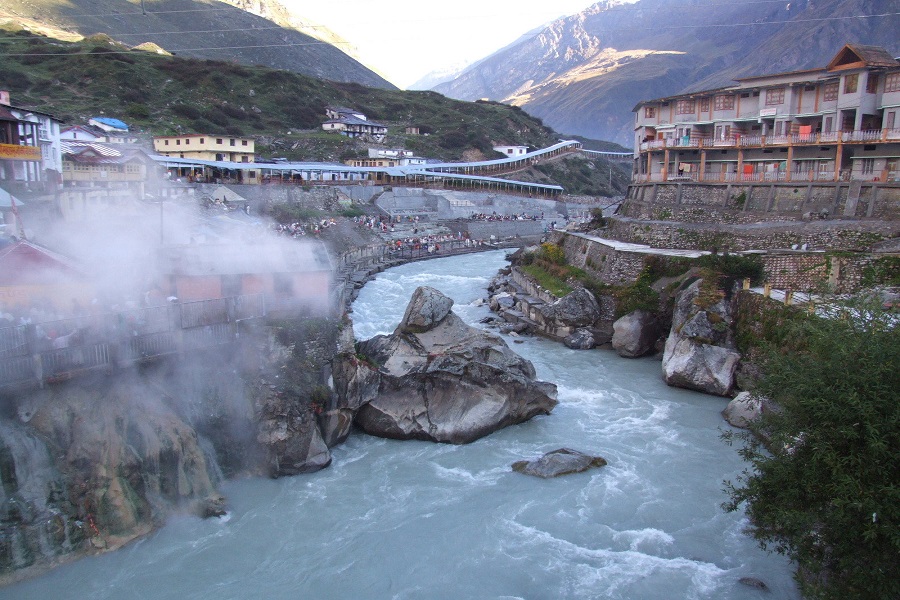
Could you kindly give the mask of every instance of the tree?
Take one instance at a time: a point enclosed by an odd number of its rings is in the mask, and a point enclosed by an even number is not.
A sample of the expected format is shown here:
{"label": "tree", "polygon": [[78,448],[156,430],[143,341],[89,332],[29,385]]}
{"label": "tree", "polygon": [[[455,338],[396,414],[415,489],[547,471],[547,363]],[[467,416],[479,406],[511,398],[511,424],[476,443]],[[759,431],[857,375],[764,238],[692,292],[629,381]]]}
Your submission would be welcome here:
{"label": "tree", "polygon": [[830,319],[802,315],[790,323],[789,344],[767,350],[756,392],[774,402],[777,409],[767,412],[752,425],[740,453],[750,463],[736,484],[725,482],[730,499],[723,507],[733,511],[746,504],[752,534],[763,547],[788,556],[798,567],[797,578],[805,597],[820,599],[842,599],[900,598],[900,462],[897,458],[900,447],[900,318],[872,306],[855,306]]}

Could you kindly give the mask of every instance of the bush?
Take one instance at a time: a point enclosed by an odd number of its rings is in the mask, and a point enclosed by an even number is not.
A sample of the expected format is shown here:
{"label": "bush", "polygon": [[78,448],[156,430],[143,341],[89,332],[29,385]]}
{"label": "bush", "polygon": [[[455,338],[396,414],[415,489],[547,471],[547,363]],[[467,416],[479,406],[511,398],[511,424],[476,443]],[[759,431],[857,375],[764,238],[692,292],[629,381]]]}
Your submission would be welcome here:
{"label": "bush", "polygon": [[541,243],[541,258],[553,264],[561,265],[565,264],[566,260],[565,253],[562,247],[550,242]]}
{"label": "bush", "polygon": [[763,547],[787,556],[799,566],[797,578],[806,598],[844,600],[900,597],[900,578],[896,577],[896,560],[900,546],[900,463],[895,459],[900,442],[900,403],[896,402],[900,384],[900,329],[895,320],[875,306],[849,306],[847,319],[822,319],[812,315],[788,321],[790,349],[769,344],[756,391],[777,403],[781,410],[769,411],[751,425],[751,434],[737,435],[747,443],[739,452],[750,465],[736,484],[725,482],[730,499],[723,507],[731,512],[746,504],[753,535]]}
{"label": "bush", "polygon": [[199,119],[201,115],[200,111],[192,105],[182,104],[176,104],[171,106],[171,110],[177,115],[193,120]]}

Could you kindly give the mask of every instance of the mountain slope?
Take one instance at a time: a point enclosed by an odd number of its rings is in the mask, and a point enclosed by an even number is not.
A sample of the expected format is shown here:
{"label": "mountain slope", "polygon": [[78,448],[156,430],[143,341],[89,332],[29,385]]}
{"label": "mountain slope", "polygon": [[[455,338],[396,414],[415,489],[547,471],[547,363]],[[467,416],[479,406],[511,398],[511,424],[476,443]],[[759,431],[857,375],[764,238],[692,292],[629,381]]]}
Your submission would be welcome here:
{"label": "mountain slope", "polygon": [[[469,67],[454,80],[433,89],[459,99],[489,98],[518,105],[559,131],[630,144],[633,116],[630,110],[639,100],[666,96],[689,90],[729,85],[735,77],[823,66],[848,41],[883,46],[893,53],[900,53],[900,21],[894,0],[797,0],[790,2],[761,2],[757,0],[641,0],[634,4],[624,4],[619,0],[602,1],[575,15],[555,21],[536,34]],[[859,15],[889,15],[865,19]]]}
{"label": "mountain slope", "polygon": [[305,22],[275,0],[232,0],[203,2],[198,0],[9,0],[4,0],[0,9],[0,20],[12,20],[43,32],[66,31],[87,35],[103,33],[129,46],[150,42],[180,56],[236,62],[247,65],[258,64],[340,82],[350,82],[387,89],[396,89],[393,85],[332,44],[347,45],[342,39],[325,29]]}

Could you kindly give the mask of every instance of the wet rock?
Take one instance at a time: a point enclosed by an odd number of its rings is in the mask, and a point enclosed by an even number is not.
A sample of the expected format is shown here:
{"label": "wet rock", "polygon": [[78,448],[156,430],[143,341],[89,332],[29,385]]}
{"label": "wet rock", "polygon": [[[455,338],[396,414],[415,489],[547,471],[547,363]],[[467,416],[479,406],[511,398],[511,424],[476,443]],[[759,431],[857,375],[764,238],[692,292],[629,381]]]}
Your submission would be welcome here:
{"label": "wet rock", "polygon": [[546,320],[554,320],[564,326],[575,327],[589,327],[599,320],[601,316],[601,310],[599,304],[593,294],[588,289],[578,288],[552,304],[541,307],[540,311]]}
{"label": "wet rock", "polygon": [[199,514],[202,518],[219,517],[226,514],[226,498],[220,494],[212,494],[200,502],[198,509]]}
{"label": "wet rock", "polygon": [[746,586],[755,588],[764,591],[769,591],[768,586],[764,582],[757,578],[751,577],[743,577],[738,580],[738,582]]}
{"label": "wet rock", "polygon": [[555,385],[536,380],[533,365],[513,352],[499,336],[467,325],[451,311],[438,318],[420,319],[418,306],[447,306],[450,300],[442,301],[437,296],[441,292],[428,288],[418,288],[403,319],[391,336],[378,336],[359,344],[359,350],[379,366],[380,383],[377,396],[359,409],[354,420],[364,431],[379,436],[400,439],[418,439],[454,443],[468,443],[506,426],[522,422],[540,414],[548,414],[557,403]]}
{"label": "wet rock", "polygon": [[729,403],[722,413],[726,421],[733,426],[741,428],[746,428],[750,422],[758,418],[763,413],[763,400],[746,391],[740,393],[733,399]]}
{"label": "wet rock", "polygon": [[565,448],[561,448],[545,454],[536,460],[526,461],[518,461],[512,464],[512,469],[517,472],[543,478],[549,478],[569,474],[582,472],[592,468],[606,466],[607,462],[604,458],[592,456],[573,450]]}
{"label": "wet rock", "polygon": [[569,348],[579,350],[587,350],[596,347],[597,343],[593,332],[587,329],[581,328],[565,338],[562,342]]}
{"label": "wet rock", "polygon": [[654,350],[656,342],[660,335],[660,327],[658,319],[651,313],[638,309],[620,318],[613,323],[613,329],[612,344],[613,348],[620,356],[632,358],[643,356]]}

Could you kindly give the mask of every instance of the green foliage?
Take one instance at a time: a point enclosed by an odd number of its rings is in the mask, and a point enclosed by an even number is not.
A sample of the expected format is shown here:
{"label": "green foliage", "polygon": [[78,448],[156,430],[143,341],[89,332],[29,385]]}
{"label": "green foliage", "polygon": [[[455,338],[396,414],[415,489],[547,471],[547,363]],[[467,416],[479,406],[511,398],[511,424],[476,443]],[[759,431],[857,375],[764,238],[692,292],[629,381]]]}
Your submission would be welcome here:
{"label": "green foliage", "polygon": [[566,260],[565,253],[562,247],[550,242],[541,243],[541,250],[540,257],[544,260],[553,264],[560,265],[565,264]]}
{"label": "green foliage", "polygon": [[655,278],[651,269],[646,265],[638,278],[631,284],[620,288],[613,293],[616,300],[616,318],[620,317],[639,309],[654,313],[659,311],[659,294],[651,286]]}
{"label": "green foliage", "polygon": [[896,286],[900,286],[900,257],[894,256],[884,256],[873,261],[863,269],[861,285],[864,287],[871,287],[879,285]]}
{"label": "green foliage", "polygon": [[877,305],[848,307],[847,318],[824,319],[798,312],[796,318],[783,321],[788,348],[771,343],[766,347],[763,374],[756,391],[777,403],[781,410],[765,412],[752,426],[751,433],[736,436],[747,442],[739,451],[750,465],[736,484],[725,482],[730,499],[724,506],[729,511],[746,505],[754,536],[762,546],[788,556],[799,566],[798,581],[806,598],[844,600],[900,597],[900,580],[897,576],[897,557],[900,553],[900,464],[895,457],[900,443],[900,404],[896,393],[900,388],[900,332],[895,317],[880,311]]}
{"label": "green foliage", "polygon": [[327,214],[320,210],[308,208],[298,204],[274,204],[269,211],[270,216],[278,222],[285,224],[297,222],[304,222],[312,220],[320,220]]}
{"label": "green foliage", "polygon": [[750,278],[752,283],[757,284],[762,282],[764,274],[762,259],[759,255],[715,254],[709,254],[696,259],[696,265],[717,272],[722,276],[731,280],[739,280]]}
{"label": "green foliage", "polygon": [[553,272],[547,267],[552,267],[552,263],[547,263],[544,261],[538,261],[531,264],[522,266],[521,269],[541,286],[552,294],[557,297],[563,297],[572,291],[566,280],[558,275],[559,271]]}
{"label": "green foliage", "polygon": [[[447,160],[458,160],[467,150],[478,149],[490,156],[492,139],[536,147],[550,146],[559,137],[523,111],[497,103],[475,103],[453,100],[433,92],[406,92],[316,79],[295,73],[263,67],[250,67],[224,61],[194,59],[129,50],[105,36],[94,36],[82,42],[69,43],[22,32],[0,37],[0,79],[13,96],[16,105],[27,106],[81,122],[98,113],[127,118],[134,129],[151,134],[242,132],[276,139],[272,154],[297,159],[335,160],[341,149],[355,143],[341,136],[334,142],[319,139],[326,105],[351,106],[390,126],[385,145],[409,147],[419,154]],[[408,125],[417,125],[425,136],[398,134]],[[147,111],[128,110],[130,104],[147,106]]]}

